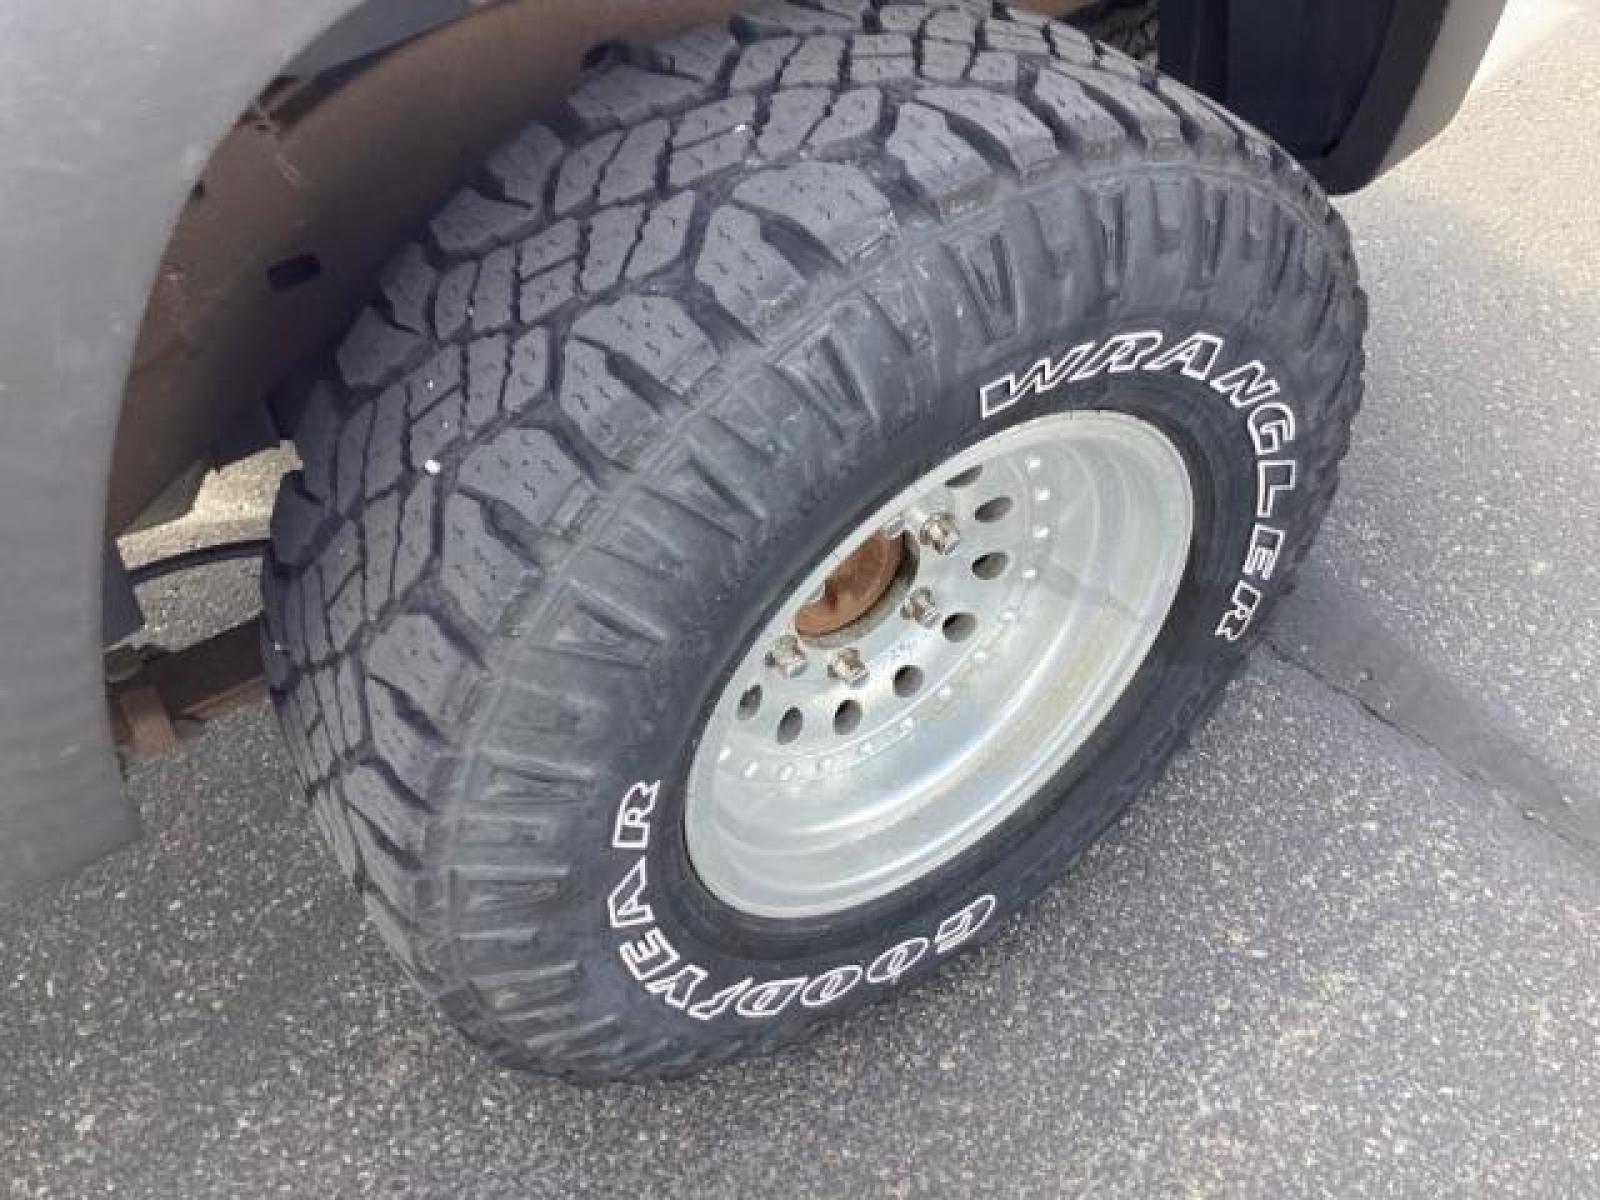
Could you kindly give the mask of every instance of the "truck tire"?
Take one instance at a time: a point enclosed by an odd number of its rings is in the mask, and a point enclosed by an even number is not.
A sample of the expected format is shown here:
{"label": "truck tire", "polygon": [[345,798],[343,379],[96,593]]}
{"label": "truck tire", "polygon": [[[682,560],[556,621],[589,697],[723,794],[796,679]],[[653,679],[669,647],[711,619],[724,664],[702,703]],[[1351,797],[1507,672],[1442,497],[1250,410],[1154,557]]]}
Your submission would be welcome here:
{"label": "truck tire", "polygon": [[778,1045],[911,984],[992,935],[1143,793],[1207,711],[1282,592],[1328,506],[1360,392],[1365,311],[1344,226],[1310,178],[1282,152],[1211,104],[1069,28],[1017,11],[829,2],[754,4],[730,25],[681,35],[586,77],[558,119],[520,134],[398,255],[312,395],[295,435],[304,467],[282,485],[265,573],[266,653],[272,695],[316,819],[405,971],[467,1036],[507,1064],[587,1080],[671,1076]]}

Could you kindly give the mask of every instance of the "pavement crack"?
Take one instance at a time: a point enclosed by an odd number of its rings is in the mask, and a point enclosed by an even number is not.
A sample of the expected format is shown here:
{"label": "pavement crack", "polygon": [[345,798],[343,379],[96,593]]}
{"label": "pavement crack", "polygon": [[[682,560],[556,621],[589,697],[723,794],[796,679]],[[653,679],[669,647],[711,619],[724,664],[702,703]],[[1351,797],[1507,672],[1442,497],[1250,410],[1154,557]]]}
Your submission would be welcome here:
{"label": "pavement crack", "polygon": [[1308,564],[1295,591],[1283,600],[1264,636],[1264,646],[1277,658],[1304,671],[1331,690],[1353,701],[1380,723],[1435,754],[1466,779],[1512,799],[1524,817],[1548,830],[1591,862],[1600,866],[1600,802],[1511,734],[1487,705],[1471,696],[1374,619],[1363,598]]}

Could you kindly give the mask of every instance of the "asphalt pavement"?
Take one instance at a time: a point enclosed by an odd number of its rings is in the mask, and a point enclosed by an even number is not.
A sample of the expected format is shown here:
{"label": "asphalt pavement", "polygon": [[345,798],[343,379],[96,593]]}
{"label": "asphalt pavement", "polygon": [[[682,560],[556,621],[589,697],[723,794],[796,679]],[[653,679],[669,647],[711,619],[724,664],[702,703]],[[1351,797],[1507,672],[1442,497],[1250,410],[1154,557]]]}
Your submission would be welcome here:
{"label": "asphalt pavement", "polygon": [[[1329,526],[1265,646],[1164,782],[1031,912],[927,986],[783,1055],[668,1086],[578,1089],[497,1071],[444,1026],[403,983],[314,838],[267,713],[238,712],[175,755],[130,769],[148,838],[55,891],[0,909],[0,1197],[331,1197],[1600,1196],[1600,397],[1600,71],[1600,11],[1574,9],[1558,35],[1481,88],[1445,139],[1344,207],[1374,303],[1368,400]],[[252,604],[250,571],[231,565],[150,596],[159,631],[172,638],[220,625]],[[213,486],[196,521],[140,541],[136,553],[260,527],[257,463]]]}

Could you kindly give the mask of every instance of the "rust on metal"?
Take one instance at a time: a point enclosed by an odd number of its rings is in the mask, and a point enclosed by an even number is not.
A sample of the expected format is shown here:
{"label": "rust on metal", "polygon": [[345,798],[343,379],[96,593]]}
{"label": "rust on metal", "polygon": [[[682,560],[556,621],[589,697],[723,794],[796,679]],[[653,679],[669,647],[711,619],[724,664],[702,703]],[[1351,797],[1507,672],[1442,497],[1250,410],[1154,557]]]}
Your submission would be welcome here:
{"label": "rust on metal", "polygon": [[795,629],[803,637],[817,638],[835,633],[861,618],[873,609],[888,591],[904,563],[905,549],[901,539],[879,533],[870,538],[848,556],[826,579],[821,596],[806,605],[796,614]]}
{"label": "rust on metal", "polygon": [[176,652],[152,652],[133,670],[108,684],[108,697],[115,740],[140,756],[159,754],[175,748],[183,737],[196,732],[204,723],[238,707],[257,702],[267,694],[260,650],[260,625],[255,619]]}

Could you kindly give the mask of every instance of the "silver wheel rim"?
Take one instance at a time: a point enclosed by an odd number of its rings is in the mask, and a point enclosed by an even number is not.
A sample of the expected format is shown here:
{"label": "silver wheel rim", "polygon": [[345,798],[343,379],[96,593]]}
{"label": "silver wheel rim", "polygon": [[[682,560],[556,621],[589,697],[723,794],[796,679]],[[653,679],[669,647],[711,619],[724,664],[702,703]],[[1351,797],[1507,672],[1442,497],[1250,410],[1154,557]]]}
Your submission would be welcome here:
{"label": "silver wheel rim", "polygon": [[[1023,806],[1082,746],[1126,690],[1164,624],[1186,567],[1195,509],[1188,472],[1179,450],[1153,424],[1115,412],[1078,412],[1044,417],[989,437],[927,473],[850,533],[798,586],[749,648],[714,706],[690,770],[685,811],[687,849],[699,878],[723,903],[748,914],[784,920],[840,912],[896,891],[961,854]],[[898,578],[872,612],[844,630],[817,639],[796,636],[795,618],[852,550],[879,531],[900,538],[908,553]]]}

